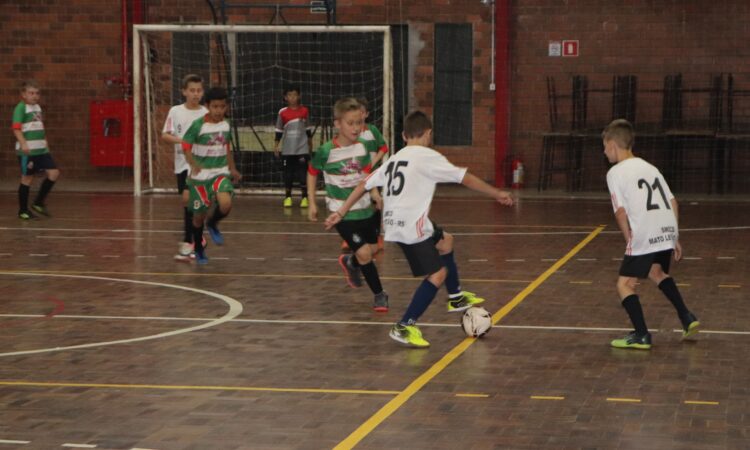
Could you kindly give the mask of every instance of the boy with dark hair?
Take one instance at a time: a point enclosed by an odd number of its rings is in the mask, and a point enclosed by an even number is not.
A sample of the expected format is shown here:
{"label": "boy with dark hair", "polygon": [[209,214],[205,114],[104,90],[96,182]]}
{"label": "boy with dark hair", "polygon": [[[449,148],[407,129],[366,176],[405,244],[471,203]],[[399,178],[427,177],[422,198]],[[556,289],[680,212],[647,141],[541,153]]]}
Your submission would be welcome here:
{"label": "boy with dark hair", "polygon": [[233,182],[237,183],[241,177],[235,166],[234,159],[230,149],[231,131],[230,125],[225,118],[228,94],[224,88],[214,87],[206,91],[205,100],[208,112],[205,116],[194,121],[183,137],[182,145],[186,159],[190,167],[190,175],[187,181],[189,192],[188,204],[193,214],[192,229],[197,264],[207,264],[208,260],[205,254],[202,237],[207,211],[215,199],[218,203],[206,224],[212,239],[218,245],[223,245],[224,239],[218,228],[218,223],[231,211],[233,189],[232,182],[226,177],[231,176]]}
{"label": "boy with dark hair", "polygon": [[285,197],[283,203],[284,208],[292,207],[292,187],[295,179],[299,181],[302,194],[300,207],[304,208],[308,207],[307,189],[305,175],[312,148],[311,130],[308,126],[309,116],[308,108],[300,103],[301,95],[299,86],[291,85],[284,88],[284,96],[287,106],[281,109],[278,114],[275,131],[274,155],[278,158],[281,153],[283,168],[283,174],[285,189]]}
{"label": "boy with dark hair", "polygon": [[46,198],[53,187],[60,174],[48,148],[42,114],[42,110],[39,104],[40,92],[39,85],[35,81],[29,80],[22,83],[20,90],[22,100],[15,107],[12,119],[12,125],[13,133],[17,141],[15,147],[21,170],[21,176],[18,193],[19,206],[18,217],[23,220],[28,220],[34,217],[28,207],[28,198],[35,173],[46,172],[46,176],[36,197],[31,207],[36,212],[46,216],[50,215],[45,203]]}
{"label": "boy with dark hair", "polygon": [[448,312],[458,312],[485,301],[473,293],[462,290],[453,252],[453,236],[432,223],[428,216],[436,184],[442,182],[460,183],[474,190],[487,194],[506,206],[513,206],[513,198],[509,192],[496,189],[468,172],[466,168],[460,168],[453,165],[442,155],[429,147],[432,137],[432,123],[424,113],[415,110],[405,118],[403,137],[407,145],[357,186],[346,201],[327,218],[325,227],[330,228],[338,223],[366,191],[379,186],[383,187],[383,215],[386,241],[396,242],[401,247],[415,277],[425,277],[415,292],[409,305],[401,320],[392,327],[389,336],[398,342],[414,347],[422,348],[429,346],[429,342],[424,339],[416,323],[432,302],[440,286],[445,283],[449,296],[447,306]]}
{"label": "boy with dark hair", "polygon": [[[343,98],[334,105],[334,124],[339,133],[330,141],[318,148],[309,166],[307,179],[309,204],[308,216],[311,221],[317,220],[316,188],[317,176],[322,171],[324,175],[327,207],[331,211],[337,211],[358,183],[363,180],[371,168],[369,154],[363,142],[359,138],[363,122],[359,103],[353,98]],[[374,296],[373,309],[378,312],[386,312],[388,308],[388,295],[383,289],[373,257],[377,249],[377,236],[374,209],[370,195],[363,192],[361,201],[351,204],[346,213],[341,216],[336,228],[340,235],[348,244],[352,251],[351,255],[340,255],[339,263],[351,288],[362,286],[361,275],[363,275]],[[372,194],[376,201],[380,201],[380,195],[373,189]]]}
{"label": "boy with dark hair", "polygon": [[[170,109],[163,128],[162,140],[174,145],[174,163],[178,193],[182,198],[184,217],[184,235],[183,240],[180,244],[175,259],[182,261],[189,261],[194,249],[192,231],[192,212],[187,206],[188,199],[187,180],[190,171],[190,167],[182,149],[182,138],[194,121],[204,116],[209,111],[201,103],[204,92],[202,77],[195,74],[188,74],[182,79],[181,88],[185,102]],[[205,239],[201,239],[205,247]]]}
{"label": "boy with dark hair", "polygon": [[698,333],[699,321],[686,307],[674,280],[668,274],[672,256],[677,262],[682,256],[682,249],[679,241],[678,220],[678,204],[667,183],[657,168],[633,154],[635,135],[633,127],[627,120],[619,119],[610,123],[602,133],[604,152],[610,163],[614,164],[607,173],[607,183],[617,223],[626,242],[626,250],[619,272],[617,287],[619,297],[634,327],[634,331],[623,338],[611,340],[611,346],[618,348],[651,349],[651,336],[646,325],[639,298],[635,290],[638,279],[648,278],[655,283],[673,305],[682,324],[684,340]]}

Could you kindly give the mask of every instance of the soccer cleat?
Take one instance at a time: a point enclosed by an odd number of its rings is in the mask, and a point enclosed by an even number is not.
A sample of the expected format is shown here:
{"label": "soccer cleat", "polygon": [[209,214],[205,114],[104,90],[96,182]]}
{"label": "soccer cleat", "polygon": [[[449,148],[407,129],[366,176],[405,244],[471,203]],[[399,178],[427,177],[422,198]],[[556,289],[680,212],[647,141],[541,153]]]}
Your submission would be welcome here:
{"label": "soccer cleat", "polygon": [[45,216],[50,217],[50,214],[46,206],[38,204],[32,204],[31,208],[37,213],[38,213]]}
{"label": "soccer cleat", "polygon": [[348,285],[353,288],[357,288],[362,286],[362,282],[360,269],[351,266],[351,261],[352,255],[341,255],[338,259],[339,264],[344,272]]}
{"label": "soccer cleat", "polygon": [[224,239],[222,234],[215,225],[207,224],[206,228],[207,228],[213,242],[217,245],[223,245],[224,243]]}
{"label": "soccer cleat", "polygon": [[307,198],[305,197],[300,201],[300,205],[298,205],[302,208],[307,208],[309,207],[309,203]]}
{"label": "soccer cleat", "polygon": [[698,320],[692,313],[688,313],[688,315],[683,319],[681,318],[683,324],[683,328],[682,339],[687,340],[693,338],[699,331],[700,322]]}
{"label": "soccer cleat", "polygon": [[286,197],[283,201],[283,206],[286,208],[291,208],[292,206],[292,201],[291,197]]}
{"label": "soccer cleat", "polygon": [[389,335],[393,340],[406,345],[417,348],[425,348],[429,346],[429,342],[424,339],[420,330],[416,325],[405,325],[397,323],[390,330]]}
{"label": "soccer cleat", "polygon": [[31,212],[27,210],[22,210],[24,211],[19,211],[18,215],[19,219],[26,220],[30,220],[35,218],[35,217]]}
{"label": "soccer cleat", "polygon": [[635,349],[647,350],[651,348],[651,336],[648,332],[642,335],[639,335],[634,331],[623,338],[612,340],[610,344],[612,347],[626,349],[632,348]]}
{"label": "soccer cleat", "polygon": [[460,312],[465,310],[473,306],[484,302],[485,299],[478,297],[474,293],[467,291],[462,291],[460,297],[453,298],[449,298],[447,304],[447,308],[448,312]]}
{"label": "soccer cleat", "polygon": [[389,308],[388,297],[389,299],[387,292],[383,291],[382,292],[374,296],[373,307],[374,311],[379,312],[387,312]]}
{"label": "soccer cleat", "polygon": [[205,253],[204,251],[200,252],[196,252],[195,256],[195,260],[198,265],[204,265],[208,264],[208,258]]}

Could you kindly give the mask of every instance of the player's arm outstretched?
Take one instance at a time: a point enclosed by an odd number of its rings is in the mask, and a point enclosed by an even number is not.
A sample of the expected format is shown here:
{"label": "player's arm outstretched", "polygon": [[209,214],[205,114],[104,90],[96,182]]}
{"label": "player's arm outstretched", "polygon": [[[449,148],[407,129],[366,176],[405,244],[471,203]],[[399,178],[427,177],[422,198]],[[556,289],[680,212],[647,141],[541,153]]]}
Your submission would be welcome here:
{"label": "player's arm outstretched", "polygon": [[490,185],[467,171],[462,181],[463,185],[471,189],[485,194],[495,199],[504,206],[512,206],[514,202],[513,198],[510,192],[498,189]]}

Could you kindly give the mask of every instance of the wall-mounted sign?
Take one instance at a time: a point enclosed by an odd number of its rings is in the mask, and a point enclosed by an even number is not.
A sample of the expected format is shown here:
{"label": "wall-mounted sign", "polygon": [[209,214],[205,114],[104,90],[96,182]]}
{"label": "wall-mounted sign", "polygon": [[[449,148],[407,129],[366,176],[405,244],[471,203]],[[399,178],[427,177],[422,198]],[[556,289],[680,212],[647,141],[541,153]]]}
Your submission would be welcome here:
{"label": "wall-mounted sign", "polygon": [[579,40],[562,40],[562,57],[579,57]]}
{"label": "wall-mounted sign", "polygon": [[548,56],[553,57],[560,57],[562,54],[562,43],[559,41],[549,41],[548,46]]}

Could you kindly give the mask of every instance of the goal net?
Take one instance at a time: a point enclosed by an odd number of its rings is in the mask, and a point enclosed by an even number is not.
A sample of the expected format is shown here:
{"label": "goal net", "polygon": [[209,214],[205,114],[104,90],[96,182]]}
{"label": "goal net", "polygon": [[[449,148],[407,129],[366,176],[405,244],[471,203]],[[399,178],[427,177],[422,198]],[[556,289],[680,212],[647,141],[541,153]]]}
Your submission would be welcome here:
{"label": "goal net", "polygon": [[233,26],[211,25],[135,25],[133,34],[134,74],[134,194],[175,190],[174,147],[161,141],[161,132],[170,107],[183,102],[180,84],[185,75],[193,73],[203,76],[205,89],[211,86],[226,87],[230,95],[229,119],[232,126],[232,149],[236,164],[243,176],[240,188],[251,190],[269,190],[283,186],[281,162],[274,157],[275,124],[279,110],[284,107],[283,88],[294,84],[301,88],[302,102],[310,111],[309,125],[313,128],[313,150],[333,136],[332,106],[339,98],[349,96],[366,98],[369,104],[369,122],[380,128],[387,141],[392,144],[393,128],[392,47],[390,29],[386,26]]}

